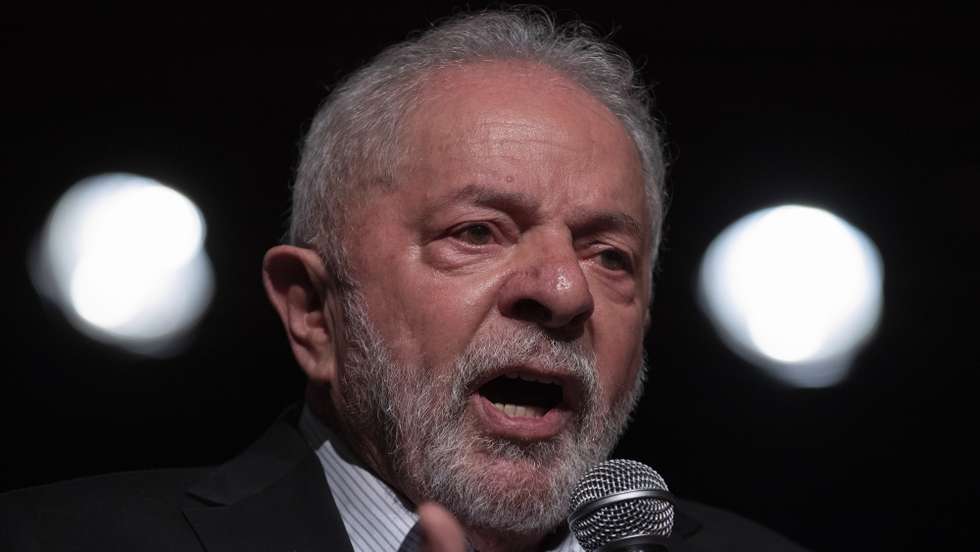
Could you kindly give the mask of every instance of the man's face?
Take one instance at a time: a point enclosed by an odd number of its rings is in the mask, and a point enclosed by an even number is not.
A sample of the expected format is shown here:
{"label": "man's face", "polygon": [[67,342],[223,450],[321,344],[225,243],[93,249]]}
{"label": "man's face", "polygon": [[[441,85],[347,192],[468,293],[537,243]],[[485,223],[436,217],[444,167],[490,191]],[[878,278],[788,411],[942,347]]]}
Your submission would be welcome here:
{"label": "man's face", "polygon": [[[638,392],[642,361],[642,340],[649,296],[651,234],[639,157],[620,121],[590,95],[555,73],[524,64],[499,62],[451,69],[437,75],[402,128],[402,156],[392,189],[375,193],[352,214],[354,223],[345,239],[358,289],[346,306],[352,354],[342,367],[334,394],[344,415],[359,417],[363,426],[390,423],[377,446],[390,464],[376,467],[413,500],[439,499],[469,524],[506,525],[510,530],[531,531],[518,522],[554,525],[564,512],[568,492],[583,470],[610,452]],[[487,521],[496,511],[522,507],[526,510]]]}

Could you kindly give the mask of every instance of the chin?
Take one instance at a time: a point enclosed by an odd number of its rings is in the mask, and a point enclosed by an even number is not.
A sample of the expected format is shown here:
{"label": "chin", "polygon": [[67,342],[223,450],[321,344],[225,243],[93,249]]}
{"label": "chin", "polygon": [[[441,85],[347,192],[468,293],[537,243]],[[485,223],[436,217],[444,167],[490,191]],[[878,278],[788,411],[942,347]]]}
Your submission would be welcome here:
{"label": "chin", "polygon": [[497,482],[502,489],[514,489],[514,492],[533,492],[537,494],[554,494],[555,476],[556,470],[562,469],[556,461],[543,465],[539,461],[526,458],[515,458],[484,455],[475,461],[471,469],[475,473],[479,473],[490,482]]}
{"label": "chin", "polygon": [[563,447],[558,442],[546,442],[518,444],[507,441],[480,439],[476,450],[471,449],[465,454],[457,448],[455,458],[448,462],[440,462],[442,468],[430,473],[429,489],[432,499],[442,503],[468,527],[516,535],[538,535],[549,532],[565,520],[570,492],[572,487],[587,467],[575,459],[575,455],[561,454]]}

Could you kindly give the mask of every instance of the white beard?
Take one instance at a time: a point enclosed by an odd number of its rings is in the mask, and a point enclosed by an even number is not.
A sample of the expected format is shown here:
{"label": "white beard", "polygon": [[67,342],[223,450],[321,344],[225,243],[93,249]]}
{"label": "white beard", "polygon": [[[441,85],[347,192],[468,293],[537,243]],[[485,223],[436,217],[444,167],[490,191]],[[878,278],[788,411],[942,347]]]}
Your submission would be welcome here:
{"label": "white beard", "polygon": [[[345,398],[339,409],[350,429],[368,437],[389,462],[385,469],[404,493],[442,504],[467,527],[520,535],[546,532],[564,522],[572,488],[590,467],[606,458],[622,433],[642,392],[646,369],[645,360],[629,393],[610,405],[601,402],[595,358],[578,343],[553,340],[534,326],[520,326],[507,335],[477,335],[451,368],[398,364],[369,318],[363,301],[355,290],[346,294],[344,303],[348,349],[339,382]],[[500,367],[526,364],[531,357],[536,366],[557,367],[580,381],[584,400],[571,428],[544,442],[520,443],[484,435],[466,418],[467,390],[485,374],[496,372]]]}

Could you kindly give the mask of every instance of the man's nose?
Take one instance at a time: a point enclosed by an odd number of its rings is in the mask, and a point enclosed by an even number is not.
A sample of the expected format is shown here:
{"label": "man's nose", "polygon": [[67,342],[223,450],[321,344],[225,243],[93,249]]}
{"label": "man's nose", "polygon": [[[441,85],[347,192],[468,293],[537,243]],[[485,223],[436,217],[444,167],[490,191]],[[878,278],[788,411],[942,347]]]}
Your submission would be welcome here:
{"label": "man's nose", "polygon": [[498,304],[500,312],[505,316],[533,323],[566,337],[577,338],[594,309],[593,298],[578,258],[574,251],[565,246],[569,251],[562,253],[552,249],[551,255],[530,253],[530,258],[510,275],[500,290]]}

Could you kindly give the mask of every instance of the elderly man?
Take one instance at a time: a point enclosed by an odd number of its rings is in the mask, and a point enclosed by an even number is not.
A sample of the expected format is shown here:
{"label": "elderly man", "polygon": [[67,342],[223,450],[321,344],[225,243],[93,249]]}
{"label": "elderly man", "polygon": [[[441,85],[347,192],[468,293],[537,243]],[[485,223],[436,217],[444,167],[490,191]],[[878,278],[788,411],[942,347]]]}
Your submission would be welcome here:
{"label": "elderly man", "polygon": [[[295,358],[310,380],[303,408],[287,415],[246,453],[214,471],[180,470],[125,475],[16,493],[4,502],[26,505],[9,525],[17,547],[49,549],[68,543],[94,543],[103,548],[241,550],[415,550],[424,543],[447,550],[466,542],[476,550],[578,550],[564,523],[571,489],[588,468],[605,458],[618,439],[641,392],[645,374],[643,347],[664,203],[663,166],[657,130],[648,110],[648,97],[626,57],[579,26],[558,28],[539,12],[509,11],[460,16],[387,50],[335,89],[315,118],[306,141],[294,191],[290,245],[275,246],[265,257],[263,276],[268,295],[283,322]],[[679,501],[673,539],[675,550],[797,549],[775,534],[731,515]]]}

